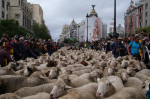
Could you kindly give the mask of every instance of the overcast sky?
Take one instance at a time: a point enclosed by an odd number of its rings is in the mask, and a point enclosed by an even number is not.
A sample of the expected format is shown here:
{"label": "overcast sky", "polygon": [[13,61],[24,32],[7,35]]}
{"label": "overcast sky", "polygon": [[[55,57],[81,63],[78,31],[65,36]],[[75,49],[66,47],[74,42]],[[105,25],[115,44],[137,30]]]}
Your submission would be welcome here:
{"label": "overcast sky", "polygon": [[[60,33],[61,35],[63,25],[65,24],[69,24],[70,25],[73,18],[75,19],[76,23],[79,23],[86,18],[86,14],[91,12],[92,8],[91,5],[96,5],[95,9],[99,17],[101,17],[103,22],[104,23],[108,24],[108,29],[109,27],[110,21],[111,23],[114,16],[113,14],[114,8],[114,0],[26,0],[29,2],[35,4],[40,4],[42,8],[44,13],[44,17],[45,23],[50,31],[53,39],[54,40],[56,41],[59,37]],[[128,7],[129,7],[130,3],[131,0],[117,0],[117,26],[118,24],[122,24],[123,27],[124,25],[124,14]],[[132,1],[136,1],[138,0],[134,0]]]}

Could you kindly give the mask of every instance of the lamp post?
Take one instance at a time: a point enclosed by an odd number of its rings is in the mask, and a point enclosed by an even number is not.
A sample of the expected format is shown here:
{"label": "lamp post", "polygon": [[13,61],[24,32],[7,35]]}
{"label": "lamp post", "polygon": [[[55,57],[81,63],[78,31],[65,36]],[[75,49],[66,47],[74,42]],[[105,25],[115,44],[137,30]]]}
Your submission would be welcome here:
{"label": "lamp post", "polygon": [[87,43],[88,41],[88,16],[89,18],[88,12],[86,16],[87,18]]}
{"label": "lamp post", "polygon": [[114,34],[116,34],[116,0],[114,0]]}
{"label": "lamp post", "polygon": [[79,28],[80,26],[78,24],[78,43],[79,41]]}

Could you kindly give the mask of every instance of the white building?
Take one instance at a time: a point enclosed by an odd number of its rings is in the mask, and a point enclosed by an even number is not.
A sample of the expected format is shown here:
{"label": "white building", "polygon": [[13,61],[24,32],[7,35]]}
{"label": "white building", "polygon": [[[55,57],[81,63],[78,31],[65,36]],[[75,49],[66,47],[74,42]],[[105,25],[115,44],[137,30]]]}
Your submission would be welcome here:
{"label": "white building", "polygon": [[143,12],[143,23],[144,27],[149,26],[150,26],[150,0],[144,0],[144,2],[143,6],[144,4],[143,9],[144,9]]}
{"label": "white building", "polygon": [[[73,21],[71,23],[69,30],[70,29],[69,33],[70,31],[70,36],[68,33],[67,36],[62,33],[59,39],[59,41],[63,41],[65,37],[75,38],[80,42],[86,42],[88,37],[88,41],[99,40],[99,39],[104,37],[105,38],[107,34],[107,26],[105,23],[104,25],[100,17],[98,17],[98,15],[95,10],[95,8],[94,10],[95,5],[92,5],[93,8],[88,18],[88,30],[87,27],[87,18],[80,23],[78,25],[73,18]],[[87,33],[87,29],[88,31],[88,36]]]}
{"label": "white building", "polygon": [[[100,17],[98,17],[98,15],[95,10],[95,8],[94,10],[95,5],[92,5],[93,8],[88,18],[88,41],[99,40],[101,37],[102,39],[102,21]],[[87,17],[85,20],[85,33],[83,39],[84,37],[84,41],[87,41]]]}
{"label": "white building", "polygon": [[119,33],[119,35],[125,35],[125,28],[120,25],[122,24],[119,24],[117,28],[117,33]]}
{"label": "white building", "polygon": [[10,2],[9,0],[0,0],[0,19],[8,19],[9,8]]}
{"label": "white building", "polygon": [[85,20],[83,20],[80,24],[79,22],[79,26],[78,29],[79,27],[78,32],[78,38],[79,36],[78,40],[79,38],[79,42],[83,42],[84,41],[85,31],[86,26],[85,25]]}
{"label": "white building", "polygon": [[107,24],[102,24],[103,28],[102,29],[102,38],[106,38],[107,36]]}
{"label": "white building", "polygon": [[113,33],[114,31],[114,19],[110,24],[109,33]]}
{"label": "white building", "polygon": [[32,4],[32,9],[33,17],[33,21],[40,24],[41,26],[41,24],[45,24],[45,22],[43,18],[43,11],[40,5],[38,4]]}
{"label": "white building", "polygon": [[31,29],[32,19],[32,15],[31,4],[26,1],[28,0],[10,0],[10,8],[9,15],[9,19],[13,19],[19,22],[19,25],[25,28],[25,29],[30,31]]}

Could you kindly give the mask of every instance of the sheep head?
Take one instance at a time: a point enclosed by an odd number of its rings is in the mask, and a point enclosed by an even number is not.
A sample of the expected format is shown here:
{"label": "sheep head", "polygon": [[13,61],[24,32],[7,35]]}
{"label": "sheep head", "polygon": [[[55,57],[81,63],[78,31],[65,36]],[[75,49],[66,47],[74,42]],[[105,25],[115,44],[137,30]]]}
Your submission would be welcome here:
{"label": "sheep head", "polygon": [[50,99],[55,99],[59,97],[63,96],[66,91],[66,89],[69,89],[73,87],[71,87],[66,85],[63,80],[59,78],[55,85],[54,86],[50,94]]}
{"label": "sheep head", "polygon": [[59,73],[57,68],[52,68],[49,73],[48,77],[51,79],[53,79],[57,77],[58,73]]}
{"label": "sheep head", "polygon": [[111,95],[109,94],[113,94],[114,90],[114,88],[112,84],[115,80],[115,79],[111,81],[110,82],[107,78],[103,78],[101,79],[99,78],[97,79],[98,87],[96,94],[97,97],[102,97],[100,98],[106,97]]}
{"label": "sheep head", "polygon": [[15,72],[13,71],[14,70],[9,67],[4,67],[0,69],[0,76],[5,75],[11,74],[15,74]]}

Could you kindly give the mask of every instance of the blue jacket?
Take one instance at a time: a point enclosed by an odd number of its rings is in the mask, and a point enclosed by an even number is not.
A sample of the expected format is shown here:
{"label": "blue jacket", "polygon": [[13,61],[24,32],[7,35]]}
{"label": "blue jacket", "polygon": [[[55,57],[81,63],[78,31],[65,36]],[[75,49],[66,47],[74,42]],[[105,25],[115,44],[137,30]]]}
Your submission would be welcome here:
{"label": "blue jacket", "polygon": [[146,94],[147,98],[148,99],[150,99],[150,82],[149,85],[149,89]]}

